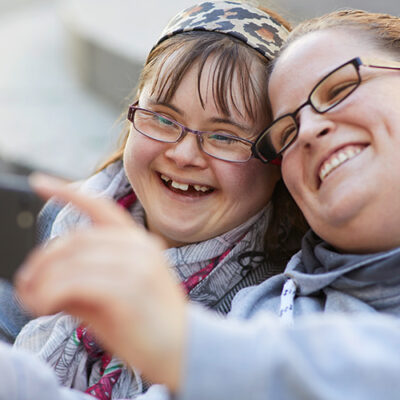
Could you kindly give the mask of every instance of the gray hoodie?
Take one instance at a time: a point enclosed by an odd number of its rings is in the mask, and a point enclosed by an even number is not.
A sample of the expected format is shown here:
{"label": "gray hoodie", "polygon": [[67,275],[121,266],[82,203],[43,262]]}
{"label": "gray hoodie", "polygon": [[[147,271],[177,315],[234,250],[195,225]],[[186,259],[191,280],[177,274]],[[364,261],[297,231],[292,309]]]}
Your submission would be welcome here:
{"label": "gray hoodie", "polygon": [[[185,370],[184,386],[178,398],[183,400],[244,399],[308,399],[400,399],[400,275],[398,269],[400,265],[400,248],[381,253],[364,255],[340,254],[310,232],[303,241],[302,252],[294,256],[283,274],[271,278],[257,286],[242,290],[235,299],[229,321],[222,321],[200,310],[190,309],[190,331]],[[154,399],[160,398],[161,388],[153,388]]]}
{"label": "gray hoodie", "polygon": [[[179,400],[222,399],[236,400],[281,399],[328,400],[350,398],[354,400],[400,399],[400,322],[399,316],[400,290],[397,266],[400,262],[400,249],[369,255],[341,255],[310,232],[305,238],[302,252],[293,257],[285,272],[253,287],[242,290],[236,297],[228,321],[197,306],[188,308],[189,336],[187,346],[182,391],[174,397]],[[84,394],[61,388],[55,384],[55,378],[47,369],[29,366],[25,353],[16,353],[7,347],[0,347],[0,399],[91,399]],[[146,394],[139,396],[140,400],[170,399],[168,392],[163,386],[154,385]],[[35,382],[42,384],[47,380],[49,384],[45,394]],[[18,379],[18,385],[10,385],[19,376],[29,376],[30,380]]]}

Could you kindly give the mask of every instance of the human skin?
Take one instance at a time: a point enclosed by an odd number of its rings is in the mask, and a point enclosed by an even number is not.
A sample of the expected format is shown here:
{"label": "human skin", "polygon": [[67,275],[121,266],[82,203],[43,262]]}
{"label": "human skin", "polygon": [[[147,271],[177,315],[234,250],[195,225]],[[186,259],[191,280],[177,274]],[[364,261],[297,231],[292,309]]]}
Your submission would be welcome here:
{"label": "human skin", "polygon": [[105,348],[130,365],[136,366],[152,382],[165,384],[175,392],[179,387],[182,370],[183,351],[186,340],[186,297],[163,256],[164,242],[133,222],[130,214],[109,200],[88,196],[74,190],[68,185],[53,178],[39,175],[31,177],[31,182],[36,191],[45,198],[55,196],[65,202],[71,202],[93,220],[93,227],[67,235],[34,250],[25,262],[15,280],[16,288],[26,307],[38,315],[48,315],[64,311],[79,318],[88,325]]}
{"label": "human skin", "polygon": [[[195,135],[189,132],[181,142],[170,144],[158,142],[139,133],[132,126],[124,153],[124,165],[127,176],[146,213],[147,228],[162,237],[169,248],[206,240],[226,232],[243,223],[262,209],[270,200],[276,183],[280,177],[280,169],[276,166],[263,164],[254,158],[244,163],[234,163],[216,159],[201,151]],[[177,121],[194,130],[217,132],[224,132],[248,139],[253,141],[268,123],[267,113],[257,121],[253,121],[236,110],[233,104],[229,104],[231,111],[230,115],[223,114],[217,107],[213,99],[212,73],[216,70],[211,57],[205,65],[200,83],[200,92],[204,101],[204,108],[198,95],[197,78],[197,63],[187,72],[175,94],[169,103],[157,101],[156,95],[151,95],[152,79],[145,85],[139,98],[139,106],[162,114]],[[213,190],[204,192],[174,190],[161,179],[161,174],[179,183],[203,186]],[[235,80],[232,95],[239,110],[244,110],[243,97]],[[260,65],[254,64],[251,73],[255,75],[259,72]]]}
{"label": "human skin", "polygon": [[[341,251],[358,253],[383,251],[400,245],[400,158],[397,152],[400,147],[400,71],[385,71],[361,67],[362,82],[359,88],[338,106],[323,114],[317,114],[308,104],[297,115],[300,126],[297,140],[283,153],[282,172],[284,182],[312,228],[321,237]],[[306,100],[311,90],[318,81],[335,68],[357,56],[373,57],[389,61],[394,59],[393,54],[378,49],[371,38],[354,30],[329,29],[308,34],[295,41],[280,57],[272,74],[269,89],[274,119],[294,110]],[[361,149],[360,153],[340,165],[321,181],[319,175],[325,161],[342,151],[351,147]]]}
{"label": "human skin", "polygon": [[[255,159],[239,164],[214,159],[199,150],[195,136],[189,133],[181,143],[169,144],[156,142],[131,129],[124,155],[124,165],[127,176],[146,211],[147,230],[134,224],[131,215],[112,202],[86,196],[55,180],[37,177],[31,179],[33,187],[46,199],[54,196],[64,202],[71,202],[94,222],[93,226],[66,235],[34,251],[26,261],[16,280],[17,289],[26,306],[39,316],[64,311],[79,318],[90,327],[105,348],[129,364],[135,366],[153,383],[164,383],[174,392],[179,390],[186,334],[186,298],[162,254],[162,249],[207,239],[229,230],[242,223],[262,209],[269,201],[280,172],[278,166],[264,165]],[[221,114],[211,97],[208,75],[213,65],[207,62],[201,83],[201,91],[205,106],[203,110],[197,95],[196,70],[187,73],[170,104],[157,104],[150,96],[146,84],[139,99],[139,105],[164,114],[194,129],[230,133],[253,139],[267,123],[267,115],[256,123],[234,111],[229,116]],[[211,187],[215,190],[209,195],[190,196],[169,190],[160,179],[160,174],[166,175],[181,183],[194,183]],[[239,106],[242,94],[235,90],[233,94]]]}

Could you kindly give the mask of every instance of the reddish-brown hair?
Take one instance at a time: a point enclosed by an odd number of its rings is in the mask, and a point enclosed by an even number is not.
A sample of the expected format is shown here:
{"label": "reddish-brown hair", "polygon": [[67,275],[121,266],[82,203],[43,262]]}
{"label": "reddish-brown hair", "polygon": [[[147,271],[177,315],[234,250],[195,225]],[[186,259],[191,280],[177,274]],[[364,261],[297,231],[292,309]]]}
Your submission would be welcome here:
{"label": "reddish-brown hair", "polygon": [[295,41],[306,34],[313,32],[330,29],[344,29],[355,30],[364,35],[369,39],[372,44],[382,51],[386,51],[397,57],[399,56],[400,44],[400,18],[389,14],[368,12],[368,11],[348,9],[336,11],[327,14],[301,23],[293,29],[284,45],[279,52],[281,53]]}

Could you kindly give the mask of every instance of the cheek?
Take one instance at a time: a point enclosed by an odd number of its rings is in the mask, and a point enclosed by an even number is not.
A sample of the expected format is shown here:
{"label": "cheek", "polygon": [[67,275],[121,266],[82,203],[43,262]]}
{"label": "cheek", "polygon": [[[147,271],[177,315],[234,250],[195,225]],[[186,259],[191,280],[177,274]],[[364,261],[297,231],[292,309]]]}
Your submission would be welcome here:
{"label": "cheek", "polygon": [[[147,191],[148,183],[151,178],[152,164],[161,151],[159,144],[144,136],[136,132],[131,132],[127,141],[124,152],[123,161],[126,176],[136,194],[141,200],[143,203],[145,200],[144,195]],[[162,143],[160,143],[160,144],[162,148]]]}
{"label": "cheek", "polygon": [[132,185],[134,185],[136,177],[141,175],[146,169],[150,167],[151,162],[155,159],[160,152],[156,143],[148,143],[152,140],[135,132],[131,132],[126,144],[123,157],[126,174]]}
{"label": "cheek", "polygon": [[298,157],[296,157],[296,153],[294,149],[289,148],[285,152],[283,156],[281,168],[282,178],[288,190],[296,201],[296,193],[298,190],[298,184],[300,181],[300,172],[299,168],[300,164],[295,161],[298,161]]}
{"label": "cheek", "polygon": [[225,166],[215,171],[221,186],[225,194],[237,201],[245,201],[246,205],[258,207],[267,204],[271,197],[276,184],[280,177],[280,168],[276,166],[268,165],[263,164],[257,160],[250,160],[246,165],[233,164]]}

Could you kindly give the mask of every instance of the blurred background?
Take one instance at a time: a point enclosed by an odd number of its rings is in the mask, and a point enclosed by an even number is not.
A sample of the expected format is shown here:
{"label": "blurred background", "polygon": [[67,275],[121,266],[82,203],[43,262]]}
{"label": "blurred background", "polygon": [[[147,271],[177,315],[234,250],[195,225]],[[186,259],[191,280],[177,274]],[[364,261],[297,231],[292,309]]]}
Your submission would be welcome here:
{"label": "blurred background", "polygon": [[[114,147],[120,130],[119,116],[128,103],[128,97],[135,87],[137,78],[145,58],[169,18],[182,9],[199,1],[192,0],[0,0],[0,133],[0,159],[47,171],[72,179],[87,177]],[[339,8],[361,8],[373,11],[387,12],[400,15],[400,0],[388,0],[272,0],[254,2],[267,6],[279,12],[293,23]]]}

